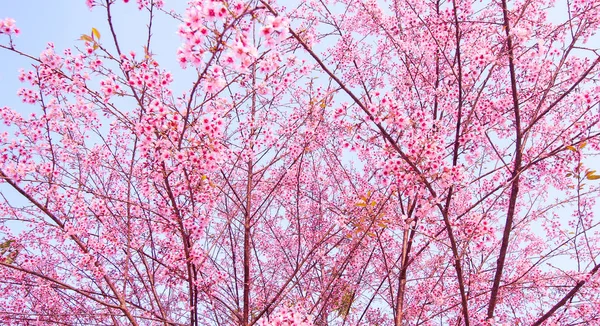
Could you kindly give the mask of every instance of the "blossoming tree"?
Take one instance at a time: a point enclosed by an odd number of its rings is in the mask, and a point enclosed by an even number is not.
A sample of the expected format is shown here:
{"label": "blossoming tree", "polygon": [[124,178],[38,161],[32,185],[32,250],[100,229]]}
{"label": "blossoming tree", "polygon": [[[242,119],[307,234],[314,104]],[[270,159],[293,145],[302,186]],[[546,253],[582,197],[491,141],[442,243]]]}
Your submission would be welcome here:
{"label": "blossoming tree", "polygon": [[[593,213],[599,189],[596,155],[600,152],[600,49],[594,38],[600,27],[600,2],[593,0],[555,2],[542,0],[497,1],[353,0],[190,0],[184,12],[169,11],[169,1],[86,0],[90,9],[106,15],[105,26],[95,26],[69,49],[57,49],[51,42],[41,54],[26,53],[18,46],[29,38],[10,17],[0,21],[0,50],[32,62],[18,74],[20,106],[0,108],[0,320],[7,325],[497,325],[571,325],[600,323],[600,219]],[[138,9],[147,16],[147,32],[136,45],[123,42],[113,13]],[[162,43],[153,37],[153,22],[159,17],[177,22],[181,46],[160,57],[152,53]],[[195,81],[186,89],[175,86],[178,77],[191,75]],[[178,62],[181,69],[164,69],[168,61]]]}

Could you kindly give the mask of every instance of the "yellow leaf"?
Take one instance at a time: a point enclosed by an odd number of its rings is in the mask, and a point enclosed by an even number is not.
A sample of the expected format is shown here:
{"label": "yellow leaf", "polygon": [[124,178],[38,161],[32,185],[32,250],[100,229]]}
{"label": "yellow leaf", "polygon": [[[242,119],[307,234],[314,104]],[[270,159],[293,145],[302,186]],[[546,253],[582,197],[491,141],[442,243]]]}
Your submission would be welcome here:
{"label": "yellow leaf", "polygon": [[9,248],[10,246],[14,241],[15,240],[8,240],[0,244],[0,248]]}
{"label": "yellow leaf", "polygon": [[590,180],[596,180],[600,179],[600,175],[593,175],[591,174],[587,176],[587,179]]}
{"label": "yellow leaf", "polygon": [[89,35],[82,34],[80,38],[80,40],[88,41],[89,42],[93,42],[92,36],[91,38]]}
{"label": "yellow leaf", "polygon": [[335,309],[338,313],[340,316],[344,316],[344,317],[348,315],[350,311],[350,309],[354,299],[354,292],[350,291],[351,290],[346,290],[344,294],[342,296],[340,301]]}
{"label": "yellow leaf", "polygon": [[97,29],[92,27],[92,33],[95,37],[95,38],[99,40],[101,36],[98,30]]}
{"label": "yellow leaf", "polygon": [[580,148],[578,149],[583,149],[587,144],[587,142],[585,141],[583,142],[578,146]]}
{"label": "yellow leaf", "polygon": [[357,207],[366,207],[367,205],[367,204],[363,202],[359,202],[355,204]]}
{"label": "yellow leaf", "polygon": [[577,150],[575,147],[571,146],[566,146],[566,149],[570,150],[574,152],[578,151]]}
{"label": "yellow leaf", "polygon": [[366,195],[364,196],[359,197],[362,198],[360,199],[366,202],[370,198],[371,194],[371,191],[368,191]]}
{"label": "yellow leaf", "polygon": [[376,206],[376,202],[374,201],[373,201],[369,204],[373,207]]}

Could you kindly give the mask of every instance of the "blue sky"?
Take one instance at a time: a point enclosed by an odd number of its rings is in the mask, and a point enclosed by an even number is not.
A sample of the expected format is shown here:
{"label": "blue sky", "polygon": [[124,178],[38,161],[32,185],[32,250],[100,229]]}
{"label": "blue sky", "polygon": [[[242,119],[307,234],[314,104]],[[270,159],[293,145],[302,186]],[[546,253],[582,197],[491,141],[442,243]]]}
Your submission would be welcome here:
{"label": "blue sky", "polygon": [[[77,38],[93,26],[101,24],[101,17],[91,12],[87,9],[84,1],[55,1],[29,0],[26,6],[24,1],[0,1],[0,17],[5,18],[9,17],[15,19],[18,26],[21,30],[21,34],[15,38],[16,47],[24,52],[37,56],[45,47],[48,41],[53,41],[59,50],[74,45]],[[19,69],[30,67],[30,61],[4,50],[0,54],[0,100],[0,105],[8,105],[17,110],[20,102],[15,96],[17,89],[23,86],[16,79]],[[1,42],[5,44],[5,36]]]}
{"label": "blue sky", "polygon": [[[83,33],[90,34],[92,27],[98,28],[102,36],[102,43],[112,50],[113,49],[104,8],[88,9],[84,0],[55,1],[39,0],[29,0],[25,1],[0,1],[0,19],[9,17],[15,19],[17,25],[21,30],[21,34],[15,38],[15,43],[18,49],[26,53],[38,56],[48,42],[54,42],[57,52],[61,53],[64,49],[83,44],[78,39]],[[132,50],[142,55],[147,33],[148,11],[138,11],[134,0],[126,5],[119,1],[114,5],[113,19],[123,50],[128,52]],[[4,50],[0,52],[0,105],[7,105],[16,110],[22,109],[26,110],[31,109],[23,106],[15,95],[18,89],[23,86],[17,81],[18,69],[30,67],[31,61]],[[156,59],[165,67],[170,70],[178,69],[175,56],[176,50],[180,43],[180,38],[176,35],[177,23],[171,18],[167,19],[164,14],[158,14],[153,24],[153,34],[154,46],[151,51],[157,55]],[[186,1],[174,1],[179,5],[178,12],[185,5]],[[6,40],[4,35],[0,41],[5,44]],[[172,8],[173,4],[167,4],[167,8]]]}

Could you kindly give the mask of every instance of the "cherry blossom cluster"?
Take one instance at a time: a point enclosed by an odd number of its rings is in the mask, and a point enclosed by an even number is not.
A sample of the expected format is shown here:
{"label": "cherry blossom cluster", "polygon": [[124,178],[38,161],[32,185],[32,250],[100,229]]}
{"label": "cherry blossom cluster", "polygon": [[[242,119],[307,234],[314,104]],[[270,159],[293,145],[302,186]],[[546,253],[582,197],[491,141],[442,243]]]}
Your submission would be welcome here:
{"label": "cherry blossom cluster", "polygon": [[269,16],[266,21],[265,25],[262,27],[261,31],[262,35],[266,38],[267,46],[274,47],[278,43],[284,40],[287,36],[287,31],[289,24],[288,18],[282,16],[272,17],[274,16]]}
{"label": "cherry blossom cluster", "polygon": [[[184,43],[177,51],[177,56],[181,66],[184,68],[189,64],[195,67],[200,67],[204,62],[206,53],[215,52],[222,46],[220,39],[223,37],[226,30],[219,32],[216,28],[225,26],[231,19],[235,19],[236,15],[242,14],[245,7],[241,2],[233,6],[233,11],[229,10],[225,7],[224,3],[220,1],[204,0],[190,1],[190,3],[186,10],[184,22],[178,29],[178,34],[184,39]],[[237,43],[243,44],[239,50],[242,58],[252,61],[252,55],[257,54],[253,48],[248,46],[245,34],[248,30],[241,29],[242,34],[236,40]]]}
{"label": "cherry blossom cluster", "polygon": [[121,68],[128,73],[127,77],[129,86],[139,89],[149,89],[155,97],[168,96],[172,94],[168,86],[173,82],[173,77],[172,73],[161,68],[157,62],[150,58],[149,60],[136,60],[136,54],[133,50],[127,54],[121,54]]}
{"label": "cherry blossom cluster", "polygon": [[[366,324],[372,325],[461,323],[506,325],[543,323],[543,314],[556,308],[548,323],[591,324],[600,304],[597,255],[600,251],[596,199],[600,191],[594,158],[600,149],[597,75],[600,71],[599,48],[587,41],[600,30],[595,4],[582,0],[567,4],[574,14],[558,24],[549,20],[548,1],[505,2],[485,1],[436,2],[419,0],[393,1],[295,1],[191,0],[181,12],[167,11],[165,1],[129,0],[85,0],[89,7],[108,18],[69,49],[50,42],[39,54],[28,54],[8,41],[18,30],[11,19],[0,20],[1,50],[32,62],[18,73],[16,98],[24,102],[11,108],[0,105],[0,289],[0,323],[79,324],[254,324],[263,325]],[[137,6],[149,21],[129,39],[116,11],[135,12]],[[157,28],[167,28],[181,38],[178,49],[159,49]]]}
{"label": "cherry blossom cluster", "polygon": [[20,34],[20,29],[16,27],[15,20],[11,18],[5,18],[4,20],[0,19],[0,34],[4,34],[11,35],[11,34],[18,35]]}
{"label": "cherry blossom cluster", "polygon": [[309,326],[313,325],[311,318],[304,313],[294,308],[296,307],[291,307],[287,308],[281,308],[277,309],[274,313],[271,313],[269,317],[264,317],[259,320],[258,325],[263,326]]}

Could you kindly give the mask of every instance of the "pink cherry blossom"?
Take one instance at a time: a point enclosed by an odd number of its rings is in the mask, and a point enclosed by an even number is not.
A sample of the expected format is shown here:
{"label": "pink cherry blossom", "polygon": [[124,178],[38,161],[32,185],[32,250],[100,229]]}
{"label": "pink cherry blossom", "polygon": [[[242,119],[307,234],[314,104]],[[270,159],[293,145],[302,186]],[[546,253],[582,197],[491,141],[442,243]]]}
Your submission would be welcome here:
{"label": "pink cherry blossom", "polygon": [[[597,199],[600,192],[600,88],[597,84],[600,67],[598,3],[579,0],[561,4],[545,1],[383,1],[193,0],[186,2],[151,0],[85,0],[92,12],[78,12],[78,20],[98,22],[93,30],[75,31],[73,44],[37,43],[39,28],[8,18],[0,20],[0,49],[15,74],[1,77],[7,91],[0,109],[0,322],[7,325],[459,325],[595,325],[600,323],[600,223]],[[42,23],[64,24],[67,17],[48,15]]]}

